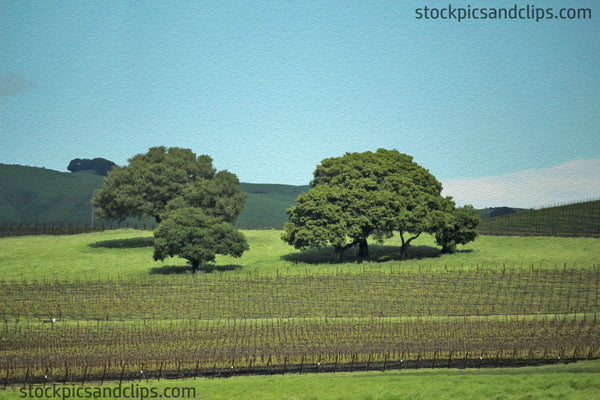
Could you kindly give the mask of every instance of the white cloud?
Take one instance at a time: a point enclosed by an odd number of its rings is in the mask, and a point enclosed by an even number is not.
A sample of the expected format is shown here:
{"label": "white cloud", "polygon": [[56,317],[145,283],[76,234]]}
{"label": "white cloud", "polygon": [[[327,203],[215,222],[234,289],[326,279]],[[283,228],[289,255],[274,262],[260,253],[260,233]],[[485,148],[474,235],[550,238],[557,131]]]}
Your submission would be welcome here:
{"label": "white cloud", "polygon": [[600,199],[600,160],[576,159],[550,168],[535,170],[525,170],[505,175],[476,178],[460,178],[443,181],[443,195],[452,196],[458,205],[470,204],[477,208],[505,206],[523,208],[540,208],[546,206],[578,201],[588,199]]}

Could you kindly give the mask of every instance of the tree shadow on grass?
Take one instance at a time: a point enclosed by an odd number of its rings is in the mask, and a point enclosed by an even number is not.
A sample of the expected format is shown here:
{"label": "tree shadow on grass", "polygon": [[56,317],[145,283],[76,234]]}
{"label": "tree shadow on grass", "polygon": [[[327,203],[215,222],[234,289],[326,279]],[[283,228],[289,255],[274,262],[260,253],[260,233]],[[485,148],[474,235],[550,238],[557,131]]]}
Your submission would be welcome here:
{"label": "tree shadow on grass", "polygon": [[99,241],[94,243],[87,245],[94,248],[133,248],[148,247],[153,246],[154,242],[154,237],[137,237],[135,238],[123,239],[119,239]]}
{"label": "tree shadow on grass", "polygon": [[[151,268],[149,273],[153,275],[160,275],[183,274],[191,274],[191,266],[187,265],[183,266],[167,265],[162,265],[164,266]],[[231,271],[242,268],[242,266],[230,264],[231,265],[216,265],[206,264],[200,266],[197,273],[212,273],[216,271],[220,272]]]}
{"label": "tree shadow on grass", "polygon": [[[374,262],[402,261],[401,250],[401,246],[390,246],[373,244],[375,245],[369,245],[369,257],[365,258],[358,257],[358,248],[353,248],[345,251],[342,258],[342,262],[351,263],[367,261]],[[318,264],[336,264],[335,255],[333,247],[329,247],[318,249],[309,249],[296,253],[292,253],[281,256],[283,260],[290,261],[295,263]],[[412,259],[435,258],[442,256],[441,249],[436,247],[420,245],[422,246],[410,246],[408,250],[406,260]]]}

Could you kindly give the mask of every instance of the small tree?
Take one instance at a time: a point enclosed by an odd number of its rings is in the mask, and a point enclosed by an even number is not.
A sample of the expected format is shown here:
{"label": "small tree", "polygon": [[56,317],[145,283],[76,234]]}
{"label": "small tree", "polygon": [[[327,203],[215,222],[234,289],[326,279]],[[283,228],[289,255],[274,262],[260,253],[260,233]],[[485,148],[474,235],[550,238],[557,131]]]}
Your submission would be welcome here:
{"label": "small tree", "polygon": [[[361,237],[361,231],[351,236],[352,222],[344,212],[350,207],[349,194],[344,190],[335,190],[328,186],[323,185],[312,189],[307,193],[301,194],[296,201],[296,205],[287,210],[289,221],[285,226],[285,231],[282,236],[283,240],[293,245],[297,248],[324,247],[330,244],[334,247],[336,260],[340,261],[345,250],[357,244],[354,236]],[[353,229],[362,229],[358,227]]]}
{"label": "small tree", "polygon": [[171,256],[179,256],[188,260],[192,268],[192,273],[196,273],[201,264],[214,262],[216,254],[229,255],[239,258],[249,247],[243,234],[235,230],[232,224],[221,218],[206,214],[202,209],[188,206],[183,206],[170,209],[164,213],[163,218],[158,228],[154,232],[154,260],[162,260]]}
{"label": "small tree", "polygon": [[442,246],[442,253],[452,253],[456,251],[456,244],[465,244],[476,239],[478,234],[476,229],[480,221],[479,213],[471,206],[465,206],[456,209],[452,212],[437,231],[435,235],[436,242]]}
{"label": "small tree", "polygon": [[103,158],[85,159],[81,159],[77,158],[70,161],[70,162],[67,168],[69,171],[74,172],[85,170],[94,170],[97,175],[107,176],[108,172],[116,165],[114,162],[107,160]]}

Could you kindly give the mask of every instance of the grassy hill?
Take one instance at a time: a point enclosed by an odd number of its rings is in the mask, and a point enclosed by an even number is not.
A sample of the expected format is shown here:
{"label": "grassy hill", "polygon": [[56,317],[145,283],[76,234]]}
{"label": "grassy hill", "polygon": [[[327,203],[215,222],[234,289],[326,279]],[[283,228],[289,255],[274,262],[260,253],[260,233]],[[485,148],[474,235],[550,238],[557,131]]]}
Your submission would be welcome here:
{"label": "grassy hill", "polygon": [[[0,164],[0,226],[47,224],[91,224],[92,216],[91,198],[95,190],[101,187],[104,177],[97,175],[92,171],[82,171],[71,173],[59,172],[42,168]],[[237,222],[238,227],[251,229],[282,228],[287,218],[285,210],[292,205],[299,194],[308,190],[308,186],[294,186],[290,185],[242,183],[242,191],[248,194],[245,207]]]}
{"label": "grassy hill", "polygon": [[252,229],[274,228],[279,229],[283,227],[287,219],[286,209],[293,205],[298,195],[309,190],[309,186],[298,186],[275,184],[261,184],[241,183],[242,191],[248,194],[245,205],[245,208],[236,222],[236,226],[241,228]]}
{"label": "grassy hill", "polygon": [[483,219],[479,228],[480,233],[491,235],[511,235],[552,236],[579,236],[600,237],[600,200],[594,200],[534,210],[529,210],[491,218]]}
{"label": "grassy hill", "polygon": [[66,173],[40,168],[0,164],[0,225],[20,224],[31,225],[38,223],[91,223],[92,211],[90,200],[95,190],[101,186],[103,178],[92,171],[82,171],[74,173]]}
{"label": "grassy hill", "polygon": [[[73,173],[66,173],[40,168],[0,164],[0,227],[23,225],[29,226],[58,224],[89,225],[92,219],[92,210],[90,200],[95,190],[101,186],[103,178],[92,171],[81,171]],[[600,200],[596,200],[538,210],[529,210],[505,207],[487,208],[479,211],[482,219],[479,233],[493,235],[595,236],[600,236]],[[299,186],[275,184],[263,184],[241,183],[242,191],[248,194],[246,201],[245,208],[236,222],[237,227],[248,229],[281,229],[287,220],[286,209],[293,205],[298,195],[309,190],[309,186]],[[132,224],[138,221],[130,220]]]}
{"label": "grassy hill", "polygon": [[479,215],[481,219],[485,219],[495,217],[516,213],[526,211],[529,209],[518,208],[514,208],[503,206],[505,207],[500,207],[486,208],[478,210],[479,211]]}

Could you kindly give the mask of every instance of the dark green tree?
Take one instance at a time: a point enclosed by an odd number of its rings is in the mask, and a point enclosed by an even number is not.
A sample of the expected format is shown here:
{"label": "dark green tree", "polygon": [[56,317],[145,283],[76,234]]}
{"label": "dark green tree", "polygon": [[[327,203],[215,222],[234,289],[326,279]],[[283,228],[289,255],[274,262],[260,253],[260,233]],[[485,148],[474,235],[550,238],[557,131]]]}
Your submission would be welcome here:
{"label": "dark green tree", "polygon": [[217,172],[212,166],[212,159],[204,154],[198,157],[189,149],[153,147],[147,153],[134,156],[126,167],[115,167],[105,179],[102,188],[95,192],[92,202],[99,218],[114,218],[122,220],[128,217],[154,217],[159,224],[154,233],[154,260],[162,260],[171,256],[179,256],[187,259],[195,273],[201,264],[214,262],[216,253],[238,257],[249,248],[244,235],[234,229],[233,223],[243,209],[246,195],[242,193],[240,184],[236,175],[226,171]]}
{"label": "dark green tree", "polygon": [[197,156],[191,150],[174,147],[168,148],[162,147],[152,147],[146,154],[139,154],[128,160],[130,164],[124,167],[115,166],[104,180],[102,187],[95,192],[92,202],[97,216],[102,219],[113,218],[121,221],[129,217],[137,217],[141,218],[152,217],[159,223],[167,204],[172,200],[184,196],[189,205],[211,210],[208,214],[224,214],[230,223],[237,217],[243,208],[245,197],[241,190],[236,176],[226,171],[216,172],[212,165],[212,159],[206,155]]}
{"label": "dark green tree", "polygon": [[116,165],[114,162],[107,160],[103,158],[85,159],[77,159],[70,160],[70,162],[67,168],[69,171],[74,172],[85,170],[94,170],[97,175],[107,176],[108,172]]}
{"label": "dark green tree", "polygon": [[456,251],[457,244],[465,244],[474,240],[477,236],[477,227],[480,221],[479,213],[471,206],[464,206],[459,208],[454,209],[452,213],[445,219],[435,234],[435,238],[437,243],[442,246],[442,253],[452,253]]}
{"label": "dark green tree", "polygon": [[192,273],[196,273],[200,265],[215,262],[215,254],[230,255],[239,258],[249,247],[243,234],[235,230],[232,224],[225,219],[205,213],[201,208],[185,206],[177,200],[168,204],[168,209],[163,215],[164,217],[158,228],[154,232],[154,260],[162,260],[171,256],[179,256],[188,260],[192,268]]}
{"label": "dark green tree", "polygon": [[288,209],[289,220],[284,229],[283,240],[297,248],[333,246],[338,260],[346,249],[358,245],[360,257],[368,257],[368,237],[380,242],[398,232],[402,241],[402,258],[406,257],[408,248],[413,240],[423,233],[434,233],[443,227],[455,208],[451,198],[441,196],[442,185],[428,171],[414,162],[412,157],[394,150],[380,149],[376,152],[348,153],[341,157],[324,159],[316,168],[310,190],[298,198],[295,206]]}
{"label": "dark green tree", "polygon": [[[285,231],[282,236],[283,240],[301,249],[312,247],[319,248],[327,246],[331,244],[335,250],[336,260],[340,260],[344,251],[357,244],[354,239],[349,236],[349,232],[352,228],[349,214],[345,211],[351,207],[351,202],[345,190],[337,190],[325,184],[310,190],[297,198],[296,205],[287,210],[289,221],[285,226]],[[354,228],[360,231],[360,225]],[[357,232],[359,237],[362,232]]]}

